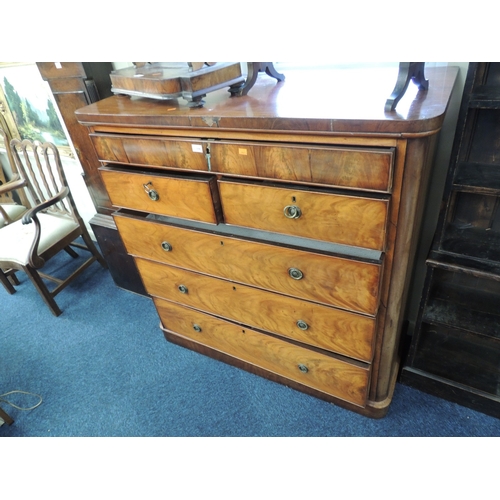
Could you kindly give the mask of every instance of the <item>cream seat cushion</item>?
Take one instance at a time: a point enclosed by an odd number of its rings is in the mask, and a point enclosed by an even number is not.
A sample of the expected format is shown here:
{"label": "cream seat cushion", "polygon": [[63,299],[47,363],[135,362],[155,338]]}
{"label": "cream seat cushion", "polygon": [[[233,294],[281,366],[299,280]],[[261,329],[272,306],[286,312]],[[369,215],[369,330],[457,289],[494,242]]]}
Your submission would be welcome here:
{"label": "cream seat cushion", "polygon": [[[26,210],[25,206],[14,204],[1,204],[2,208],[9,217],[13,220],[15,220],[23,214]],[[0,228],[5,225],[6,222],[2,214],[0,212]]]}
{"label": "cream seat cushion", "polygon": [[[25,225],[19,220],[0,229],[0,260],[15,262],[21,265],[26,265],[29,261],[29,251],[33,241],[36,227],[34,222]],[[65,216],[59,216],[39,213],[38,218],[41,224],[41,234],[38,252],[42,253],[49,248],[55,243],[70,233],[79,226],[72,218]]]}

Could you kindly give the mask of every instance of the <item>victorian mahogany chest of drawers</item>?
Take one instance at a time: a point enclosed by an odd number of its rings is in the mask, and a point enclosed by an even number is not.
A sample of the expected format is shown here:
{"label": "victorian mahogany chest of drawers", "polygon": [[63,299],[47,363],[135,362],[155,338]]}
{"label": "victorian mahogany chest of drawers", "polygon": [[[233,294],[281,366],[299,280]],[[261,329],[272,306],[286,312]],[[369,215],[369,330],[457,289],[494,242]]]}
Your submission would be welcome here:
{"label": "victorian mahogany chest of drawers", "polygon": [[[207,95],[205,108],[191,109],[181,102],[113,96],[76,111],[78,120],[87,127],[101,166],[100,172],[112,203],[116,207],[115,222],[128,253],[133,256],[146,290],[154,301],[166,339],[368,416],[379,417],[386,414],[394,388],[398,365],[398,346],[425,192],[435,144],[456,75],[456,68],[438,68],[428,71],[430,90],[403,98],[395,112],[384,113],[384,103],[394,84],[395,72],[375,83],[350,78],[350,72],[322,73],[322,80],[331,93],[326,97],[307,96],[309,72],[288,72],[283,83],[263,75],[247,96],[230,98],[224,89]],[[365,90],[355,102],[346,99],[344,91],[359,85]]]}

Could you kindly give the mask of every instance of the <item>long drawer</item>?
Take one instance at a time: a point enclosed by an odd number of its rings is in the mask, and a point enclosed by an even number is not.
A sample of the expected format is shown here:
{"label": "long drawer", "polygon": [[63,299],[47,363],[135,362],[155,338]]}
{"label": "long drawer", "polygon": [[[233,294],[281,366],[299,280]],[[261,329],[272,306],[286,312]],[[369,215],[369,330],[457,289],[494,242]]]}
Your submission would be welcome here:
{"label": "long drawer", "polygon": [[200,141],[154,137],[96,134],[90,134],[91,139],[98,157],[103,162],[174,168],[207,171],[208,165],[206,158],[206,142]]}
{"label": "long drawer", "polygon": [[375,319],[357,314],[297,299],[212,277],[150,261],[136,258],[136,263],[148,294],[181,303],[190,307],[280,335],[314,346],[364,361],[371,361],[373,352],[373,341],[375,329]]}
{"label": "long drawer", "polygon": [[257,183],[236,182],[222,179],[218,181],[224,219],[226,223],[298,236],[383,251],[385,244],[385,233],[388,209],[388,199],[356,196],[298,188],[273,186]]}
{"label": "long drawer", "polygon": [[158,298],[153,298],[162,323],[162,328],[188,339],[262,368],[291,380],[362,407],[366,405],[370,371],[370,367],[348,362],[298,346],[277,338],[214,317]]}
{"label": "long drawer", "polygon": [[115,167],[100,167],[100,172],[112,204],[117,207],[128,208],[150,213],[180,217],[192,220],[213,223],[218,223],[220,216],[220,206],[215,177],[187,176],[144,171],[122,170]]}
{"label": "long drawer", "polygon": [[232,237],[217,232],[209,233],[180,227],[160,222],[123,216],[118,213],[114,218],[128,253],[137,256],[200,272],[206,274],[256,286],[288,295],[367,314],[375,315],[379,304],[379,287],[381,264],[304,251],[271,244]]}
{"label": "long drawer", "polygon": [[210,142],[210,151],[212,171],[221,173],[308,183],[315,183],[357,189],[362,189],[385,192],[390,192],[392,185],[392,174],[394,159],[394,150],[390,148],[362,148],[283,145],[278,144],[221,142]]}
{"label": "long drawer", "polygon": [[394,148],[360,148],[340,146],[287,145],[276,143],[265,143],[212,141],[164,137],[146,137],[138,135],[109,134],[95,133],[90,136],[99,160],[108,163],[115,163],[205,171],[242,176],[284,180],[382,192],[390,192],[392,187],[392,176],[394,160]]}

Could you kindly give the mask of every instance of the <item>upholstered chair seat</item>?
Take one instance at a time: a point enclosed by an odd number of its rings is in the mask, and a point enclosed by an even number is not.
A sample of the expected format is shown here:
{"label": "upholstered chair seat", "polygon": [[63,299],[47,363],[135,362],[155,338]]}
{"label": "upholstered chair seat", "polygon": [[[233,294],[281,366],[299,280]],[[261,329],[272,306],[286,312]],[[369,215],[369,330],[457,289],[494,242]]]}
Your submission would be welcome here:
{"label": "upholstered chair seat", "polygon": [[[34,240],[36,227],[34,223],[24,224],[22,220],[17,221],[3,228],[0,232],[0,260],[14,262],[24,267],[29,263],[31,254],[30,250]],[[38,247],[38,253],[41,255],[80,226],[72,217],[63,215],[53,215],[41,213],[37,215],[41,225],[40,241]]]}
{"label": "upholstered chair seat", "polygon": [[0,227],[4,226],[8,222],[2,213],[2,209],[6,214],[11,220],[16,220],[20,218],[23,213],[27,210],[23,205],[13,204],[1,204],[0,215]]}

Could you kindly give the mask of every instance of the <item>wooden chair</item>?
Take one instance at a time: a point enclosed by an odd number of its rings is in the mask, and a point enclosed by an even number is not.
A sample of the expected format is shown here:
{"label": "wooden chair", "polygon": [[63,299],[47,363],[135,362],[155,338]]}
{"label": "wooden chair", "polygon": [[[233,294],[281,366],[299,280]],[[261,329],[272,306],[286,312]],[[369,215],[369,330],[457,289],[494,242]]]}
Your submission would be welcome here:
{"label": "wooden chair", "polygon": [[[27,200],[22,192],[20,193],[19,202],[14,199],[9,189],[5,189],[6,184],[6,180],[3,174],[1,166],[0,167],[0,227],[18,220],[27,210],[26,204]],[[0,114],[0,145],[3,145],[6,149],[9,166],[13,176],[10,182],[13,182],[20,177],[17,172],[9,145],[12,138],[6,122],[1,113]]]}
{"label": "wooden chair", "polygon": [[[105,269],[108,266],[92,241],[85,225],[78,212],[66,180],[57,148],[52,144],[12,139],[10,145],[16,168],[20,174],[19,178],[4,185],[4,189],[25,189],[30,206],[21,219],[0,227],[0,280],[7,291],[11,294],[16,292],[4,269],[24,270],[54,315],[59,316],[62,312],[53,298],[91,264],[97,260]],[[74,247],[90,252],[91,256],[64,280],[45,274],[40,271],[48,260],[63,250],[73,257],[78,257]],[[42,278],[56,282],[56,287],[50,291]],[[74,241],[79,238],[83,239],[83,244]]]}

